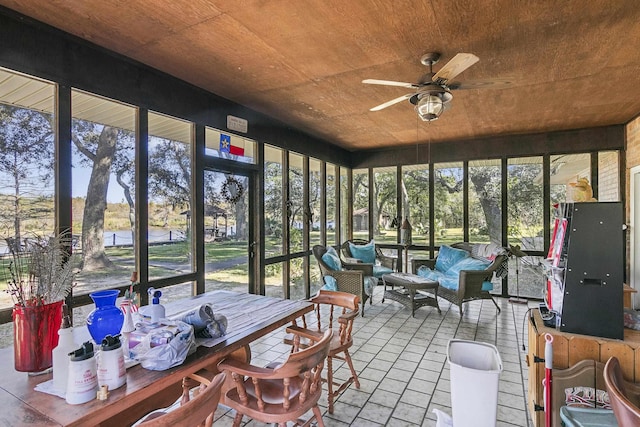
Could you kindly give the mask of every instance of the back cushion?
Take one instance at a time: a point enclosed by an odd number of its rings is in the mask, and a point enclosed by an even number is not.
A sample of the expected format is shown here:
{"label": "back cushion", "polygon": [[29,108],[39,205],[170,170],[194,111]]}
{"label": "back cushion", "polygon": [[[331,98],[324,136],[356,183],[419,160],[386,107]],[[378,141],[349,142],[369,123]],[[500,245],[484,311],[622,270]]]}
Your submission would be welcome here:
{"label": "back cushion", "polygon": [[441,246],[437,257],[435,266],[436,270],[443,272],[447,272],[451,267],[461,260],[470,256],[469,252],[446,245]]}
{"label": "back cushion", "polygon": [[342,265],[339,256],[333,247],[328,247],[326,252],[322,257],[322,261],[332,270],[341,270]]}
{"label": "back cushion", "polygon": [[447,271],[447,275],[459,275],[461,270],[485,270],[490,264],[489,262],[478,259],[472,257],[468,257],[462,259],[452,266]]}
{"label": "back cushion", "polygon": [[357,258],[364,263],[373,264],[375,263],[376,254],[375,251],[375,244],[373,239],[370,242],[364,245],[357,245],[349,242],[349,249],[351,254],[353,258]]}

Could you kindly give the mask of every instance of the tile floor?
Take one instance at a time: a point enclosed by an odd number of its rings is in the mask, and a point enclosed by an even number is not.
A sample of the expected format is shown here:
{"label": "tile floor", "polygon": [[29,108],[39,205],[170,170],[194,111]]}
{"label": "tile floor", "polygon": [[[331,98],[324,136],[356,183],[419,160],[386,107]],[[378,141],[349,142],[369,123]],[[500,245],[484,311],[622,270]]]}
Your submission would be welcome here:
{"label": "tile floor", "polygon": [[[526,327],[523,335],[523,320],[528,307],[523,304],[511,304],[505,299],[497,299],[502,311],[498,315],[492,302],[487,300],[467,303],[462,319],[457,307],[440,298],[441,315],[432,307],[419,308],[412,319],[410,310],[395,302],[387,300],[381,304],[383,288],[379,285],[374,292],[374,305],[366,305],[364,318],[360,317],[354,324],[354,345],[351,354],[362,385],[358,390],[353,384],[336,400],[334,414],[326,413],[326,397],[321,398],[320,403],[326,427],[354,426],[436,426],[435,407],[451,415],[450,371],[446,358],[448,340],[454,338],[487,342],[498,348],[503,364],[499,381],[497,426],[531,426],[530,415],[525,404],[527,385],[527,369],[522,348],[523,339],[526,344]],[[282,343],[283,330],[279,330],[252,344],[253,364],[263,366],[270,362],[286,358],[290,348]],[[221,406],[216,413],[215,426],[231,426],[234,412]],[[342,365],[334,375],[339,378],[348,378],[348,368]],[[243,424],[251,427],[264,425],[244,417]]]}

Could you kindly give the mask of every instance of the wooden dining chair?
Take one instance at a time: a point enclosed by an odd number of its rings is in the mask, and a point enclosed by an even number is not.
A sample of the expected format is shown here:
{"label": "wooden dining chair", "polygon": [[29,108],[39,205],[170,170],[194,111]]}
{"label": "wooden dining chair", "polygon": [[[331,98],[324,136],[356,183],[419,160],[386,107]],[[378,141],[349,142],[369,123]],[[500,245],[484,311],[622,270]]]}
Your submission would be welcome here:
{"label": "wooden dining chair", "polygon": [[169,411],[157,411],[148,415],[138,426],[147,427],[172,427],[178,425],[187,427],[198,426],[212,427],[214,414],[220,399],[223,385],[226,377],[226,373],[220,373],[214,377],[211,381],[199,374],[191,374],[183,378],[182,386],[183,390],[179,408]]}
{"label": "wooden dining chair", "polygon": [[640,426],[640,403],[639,399],[640,385],[626,382],[623,378],[623,373],[619,361],[616,357],[610,357],[605,365],[603,373],[605,385],[614,414],[617,421],[620,426]]}
{"label": "wooden dining chair", "polygon": [[[322,392],[321,372],[328,354],[333,334],[331,329],[323,334],[322,338],[312,346],[290,354],[285,362],[260,368],[232,358],[221,361],[218,366],[219,370],[230,373],[236,386],[225,393],[225,404],[236,411],[233,426],[238,427],[241,423],[244,415],[262,423],[276,423],[280,426],[286,426],[287,421],[294,421],[295,425],[308,426],[314,419],[320,427],[324,426],[318,402]],[[299,418],[311,409],[314,415],[305,421]]]}
{"label": "wooden dining chair", "polygon": [[[327,358],[326,369],[326,376],[324,380],[327,384],[328,394],[328,412],[333,415],[334,405],[334,399],[346,389],[353,382],[358,390],[360,386],[357,373],[354,368],[349,350],[353,344],[352,332],[354,319],[358,316],[359,300],[358,296],[349,293],[321,290],[309,301],[315,304],[314,313],[316,318],[308,322],[306,317],[302,317],[302,328],[297,324],[298,320],[294,321],[294,325],[286,329],[293,334],[285,336],[285,343],[292,345],[292,351],[296,352],[300,348],[305,348],[319,338],[324,331],[331,329],[335,331]],[[333,359],[341,360],[347,363],[351,374],[349,378],[342,382],[336,381],[333,374]]]}

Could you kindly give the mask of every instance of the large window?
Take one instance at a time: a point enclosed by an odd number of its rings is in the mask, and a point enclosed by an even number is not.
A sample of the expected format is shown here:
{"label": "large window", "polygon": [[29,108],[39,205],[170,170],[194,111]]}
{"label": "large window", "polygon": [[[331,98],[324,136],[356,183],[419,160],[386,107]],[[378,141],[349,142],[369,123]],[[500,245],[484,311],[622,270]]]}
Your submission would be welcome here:
{"label": "large window", "polygon": [[[147,233],[149,238],[149,278],[156,279],[193,271],[191,210],[193,206],[191,183],[192,166],[191,155],[192,123],[156,113],[149,113],[148,184],[149,192]],[[162,241],[162,245],[152,244],[152,238],[157,243]]]}
{"label": "large window", "polygon": [[265,145],[264,150],[264,207],[265,247],[265,255],[267,258],[279,255],[283,253],[283,213],[282,209],[283,197],[283,187],[282,182],[283,172],[283,150],[271,146]]}
{"label": "large window", "polygon": [[336,243],[336,226],[337,208],[336,210],[338,184],[337,173],[337,168],[334,164],[326,163],[326,222],[326,245],[332,245]]}
{"label": "large window", "polygon": [[321,206],[323,185],[321,171],[321,161],[314,159],[309,159],[309,206],[306,215],[308,216],[307,220],[311,223],[309,240],[311,249],[314,245],[321,244],[321,225],[325,220],[321,214]]}
{"label": "large window", "polygon": [[543,216],[545,212],[543,205],[543,188],[542,181],[536,177],[542,175],[542,157],[529,157],[527,158],[516,158],[508,160],[507,194],[508,216],[508,238],[510,244],[519,244],[523,250],[535,250],[540,251],[544,250],[543,239]]}
{"label": "large window", "polygon": [[353,186],[353,213],[353,238],[368,239],[369,237],[369,200],[370,194],[369,190],[368,169],[357,169],[352,172]]}
{"label": "large window", "polygon": [[[55,121],[54,112],[55,86],[51,83],[0,69],[0,80],[3,89],[0,93],[0,254],[5,256],[11,251],[20,252],[28,248],[32,240],[41,237],[47,238],[54,233],[54,149],[55,133],[53,125]],[[0,308],[7,308],[13,305],[10,295],[6,292],[0,292]],[[7,281],[6,273],[8,261],[3,261],[0,282],[4,285]]]}
{"label": "large window", "polygon": [[373,216],[374,222],[374,238],[377,243],[397,243],[399,223],[397,201],[397,167],[391,167],[389,168],[376,168],[373,170],[374,198],[374,212]]}
{"label": "large window", "polygon": [[[508,217],[508,240],[510,245],[518,245],[525,251],[544,251],[543,224],[543,216],[547,211],[543,205],[543,186],[540,177],[542,173],[542,157],[528,157],[508,159],[507,193]],[[528,256],[517,260],[518,269],[516,269],[516,261],[512,259],[509,264],[509,293],[513,295],[519,294],[521,296],[542,298],[543,279],[538,258]]]}
{"label": "large window", "polygon": [[501,164],[500,160],[469,161],[469,238],[471,242],[484,243],[493,243],[501,245],[502,239],[502,217]]}
{"label": "large window", "polygon": [[[587,153],[573,154],[554,155],[550,157],[550,184],[551,208],[558,203],[563,203],[567,201],[575,201],[574,187],[573,184],[577,183],[579,179],[585,179],[590,182],[591,178],[591,156],[588,152]],[[536,182],[541,183],[542,171],[536,178]]]}
{"label": "large window", "polygon": [[436,246],[463,241],[463,169],[461,163],[442,163],[434,165],[434,220],[435,236],[434,240]]}
{"label": "large window", "polygon": [[[338,242],[343,242],[349,239],[352,231],[349,220],[349,210],[352,203],[355,205],[355,194],[352,201],[349,190],[348,169],[343,167],[339,167],[340,187],[340,233],[338,237]],[[355,230],[355,223],[354,221],[353,229]]]}
{"label": "large window", "polygon": [[[90,293],[97,288],[108,288],[127,283],[136,264],[135,235],[136,208],[135,203],[135,170],[134,157],[136,108],[93,95],[74,90],[72,94],[72,139],[74,148],[72,152],[72,203],[73,233],[77,238],[76,252],[81,254],[82,271],[77,277],[78,285],[73,289],[74,294]],[[164,237],[157,235],[158,241]]]}
{"label": "large window", "polygon": [[420,245],[429,245],[429,165],[413,165],[402,167],[402,187],[403,191],[402,204],[402,216],[408,218],[412,227],[412,236],[413,244]]}
{"label": "large window", "polygon": [[293,153],[289,153],[289,198],[287,201],[287,213],[289,224],[289,241],[290,253],[299,252],[303,250],[303,229],[305,217],[304,213],[305,209],[303,201],[304,195],[303,156]]}

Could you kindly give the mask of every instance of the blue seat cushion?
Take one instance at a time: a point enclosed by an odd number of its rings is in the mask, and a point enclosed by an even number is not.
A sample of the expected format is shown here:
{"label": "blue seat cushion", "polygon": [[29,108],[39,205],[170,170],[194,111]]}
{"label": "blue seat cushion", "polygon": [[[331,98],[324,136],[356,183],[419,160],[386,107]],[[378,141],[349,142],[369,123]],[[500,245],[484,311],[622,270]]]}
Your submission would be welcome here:
{"label": "blue seat cushion", "polygon": [[436,260],[435,269],[441,272],[446,272],[454,265],[461,260],[470,256],[469,252],[446,245],[441,246]]}
{"label": "blue seat cushion", "polygon": [[[418,268],[417,275],[431,280],[438,281],[440,286],[453,290],[457,290],[459,287],[459,275],[461,270],[485,270],[491,263],[485,261],[473,258],[467,256],[467,257],[461,259],[454,265],[449,268],[446,273],[441,272],[437,270],[432,270],[425,266],[424,265]],[[489,281],[484,281],[481,289],[484,291],[489,291],[493,289],[493,283]]]}
{"label": "blue seat cushion", "polygon": [[459,287],[459,278],[458,276],[454,276],[442,275],[442,276],[439,281],[438,280],[440,286],[452,290],[457,290]]}
{"label": "blue seat cushion", "polygon": [[333,247],[328,247],[326,252],[322,257],[322,261],[332,270],[342,270],[342,264],[339,256],[336,251]]}
{"label": "blue seat cushion", "polygon": [[417,271],[417,275],[423,278],[435,281],[439,281],[445,277],[445,274],[439,271],[429,269],[426,265],[425,267],[424,265],[419,267]]}
{"label": "blue seat cushion", "polygon": [[364,245],[357,245],[349,242],[349,249],[352,257],[357,259],[363,262],[363,263],[374,264],[376,259],[375,244],[373,239],[370,242]]}
{"label": "blue seat cushion", "polygon": [[387,267],[383,266],[374,265],[373,268],[373,275],[377,278],[381,278],[383,275],[388,274],[393,272],[393,270]]}

